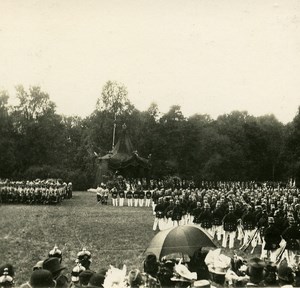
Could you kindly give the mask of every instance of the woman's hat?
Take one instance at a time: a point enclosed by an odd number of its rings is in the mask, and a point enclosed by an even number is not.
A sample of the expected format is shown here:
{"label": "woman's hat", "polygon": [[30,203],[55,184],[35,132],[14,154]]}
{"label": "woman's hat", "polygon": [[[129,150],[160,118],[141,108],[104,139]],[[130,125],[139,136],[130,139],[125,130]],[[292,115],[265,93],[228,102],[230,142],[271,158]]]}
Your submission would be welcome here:
{"label": "woman's hat", "polygon": [[215,286],[212,286],[210,282],[210,281],[204,279],[202,280],[198,280],[192,283],[191,288],[215,288]]}
{"label": "woman's hat", "polygon": [[221,275],[225,275],[228,269],[228,267],[210,267],[210,272],[211,272],[215,274]]}
{"label": "woman's hat", "polygon": [[141,274],[139,270],[138,269],[134,269],[130,271],[128,275],[128,281],[131,287],[138,287],[143,283],[143,279]]}
{"label": "woman's hat", "polygon": [[171,278],[172,281],[178,281],[183,282],[196,280],[197,278],[197,273],[195,272],[190,272],[188,268],[185,265],[181,264],[182,258],[179,263],[175,265],[174,270],[175,270],[174,277]]}
{"label": "woman's hat", "polygon": [[53,275],[54,275],[63,270],[67,268],[62,266],[58,258],[54,257],[51,257],[47,259],[43,262],[43,269],[50,271],[52,274]]}

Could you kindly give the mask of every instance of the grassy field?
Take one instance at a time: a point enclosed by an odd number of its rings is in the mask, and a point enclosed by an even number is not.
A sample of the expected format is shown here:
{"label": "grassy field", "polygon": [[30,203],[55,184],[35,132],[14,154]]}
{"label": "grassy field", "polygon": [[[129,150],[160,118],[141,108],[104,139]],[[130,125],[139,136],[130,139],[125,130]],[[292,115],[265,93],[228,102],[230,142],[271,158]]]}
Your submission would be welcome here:
{"label": "grassy field", "polygon": [[0,242],[1,264],[10,263],[16,267],[16,284],[19,285],[28,280],[34,265],[37,261],[44,259],[56,243],[63,253],[63,264],[68,268],[67,272],[69,276],[74,265],[77,253],[85,246],[92,254],[92,261],[91,269],[97,271],[111,264],[116,266],[127,265],[127,269],[136,268],[142,269],[143,253],[155,233],[152,231],[153,217],[151,208],[119,207],[97,205],[96,195],[90,192],[75,192],[72,199],[66,200],[60,205],[55,206],[23,205],[0,205],[1,227]]}
{"label": "grassy field", "polygon": [[[69,277],[74,266],[77,253],[85,246],[92,254],[91,270],[98,271],[102,268],[106,268],[111,264],[120,268],[125,263],[128,271],[133,268],[142,269],[142,263],[144,259],[144,251],[155,234],[152,228],[154,216],[151,208],[118,207],[98,205],[96,201],[96,194],[89,192],[74,192],[72,199],[66,200],[60,205],[54,206],[32,205],[0,205],[0,221],[1,225],[0,244],[1,259],[0,264],[11,263],[16,269],[15,283],[19,285],[27,281],[36,262],[45,259],[56,243],[63,254],[63,264],[67,268],[66,273]],[[232,256],[234,252],[248,259],[254,256],[233,250],[225,249],[225,255]]]}

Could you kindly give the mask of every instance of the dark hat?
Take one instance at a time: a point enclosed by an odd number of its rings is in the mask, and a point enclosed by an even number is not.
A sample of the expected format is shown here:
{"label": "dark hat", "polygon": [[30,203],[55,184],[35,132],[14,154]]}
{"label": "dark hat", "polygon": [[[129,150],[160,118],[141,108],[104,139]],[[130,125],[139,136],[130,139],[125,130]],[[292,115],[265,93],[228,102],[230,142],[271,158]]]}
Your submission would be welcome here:
{"label": "dark hat", "polygon": [[50,287],[55,287],[56,283],[53,279],[53,277],[50,271],[44,269],[40,269],[32,272],[30,279],[30,284],[33,288]]}
{"label": "dark hat", "polygon": [[102,275],[106,276],[106,274],[108,270],[109,269],[103,268],[101,268],[98,272],[98,274],[102,274]]}
{"label": "dark hat", "polygon": [[90,270],[84,270],[86,271],[82,271],[79,275],[79,281],[81,285],[88,285],[89,282],[91,277],[94,276],[92,275],[96,273]]}
{"label": "dark hat", "polygon": [[105,277],[104,275],[98,273],[94,273],[91,277],[89,281],[89,286],[98,287],[102,287],[103,283],[104,283]]}
{"label": "dark hat", "polygon": [[293,283],[294,281],[294,273],[291,267],[290,267],[285,264],[281,265],[280,265],[278,269],[278,279],[285,282],[289,283]]}
{"label": "dark hat", "polygon": [[61,266],[61,264],[58,258],[54,257],[51,257],[47,259],[43,262],[43,269],[50,271],[52,274],[54,276],[60,272],[61,271],[65,269],[65,267]]}
{"label": "dark hat", "polygon": [[144,272],[148,273],[152,276],[156,274],[158,272],[159,264],[157,261],[157,259],[156,255],[152,254],[148,254],[150,255],[147,255],[145,260],[144,263]]}
{"label": "dark hat", "polygon": [[255,282],[253,283],[258,283],[263,280],[263,273],[265,265],[265,262],[260,259],[261,258],[255,257],[251,259],[250,259],[248,263],[248,266],[247,273],[250,277],[250,281]]}
{"label": "dark hat", "polygon": [[264,270],[264,281],[266,285],[272,285],[276,284],[277,280],[277,267],[275,263],[273,262],[267,262],[265,267]]}

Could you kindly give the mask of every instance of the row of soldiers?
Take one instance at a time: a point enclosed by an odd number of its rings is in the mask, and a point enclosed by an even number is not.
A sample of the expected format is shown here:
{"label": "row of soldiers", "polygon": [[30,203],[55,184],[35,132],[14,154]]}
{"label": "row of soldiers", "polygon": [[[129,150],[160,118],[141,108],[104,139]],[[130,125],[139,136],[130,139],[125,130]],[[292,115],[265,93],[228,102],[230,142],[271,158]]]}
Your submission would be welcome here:
{"label": "row of soldiers", "polygon": [[195,181],[191,179],[181,179],[178,177],[169,177],[165,179],[148,179],[144,178],[140,179],[128,179],[124,178],[118,179],[118,186],[130,186],[134,190],[139,187],[141,187],[145,190],[150,189],[150,190],[159,189],[193,189],[197,188],[204,189],[223,189],[221,188],[230,189],[255,189],[261,187],[276,188],[281,187],[279,188],[295,187],[296,183],[295,179],[292,178],[285,182],[279,181],[209,181],[205,180]]}
{"label": "row of soldiers", "polygon": [[237,248],[244,250],[252,247],[251,253],[253,253],[255,248],[261,246],[261,258],[270,258],[274,263],[284,254],[288,257],[290,264],[296,261],[296,251],[300,249],[299,243],[300,239],[300,191],[296,188],[257,187],[256,189],[190,189],[158,190],[153,193],[154,212],[155,218],[153,226],[153,230],[164,230],[175,226],[187,224],[195,224],[200,226],[215,239],[221,241],[222,247]]}
{"label": "row of soldiers", "polygon": [[61,203],[64,199],[68,199],[72,198],[72,183],[61,183],[53,181],[49,182],[45,180],[31,181],[10,181],[6,180],[4,181],[0,181],[0,203],[5,204],[57,204]]}
{"label": "row of soldiers", "polygon": [[138,186],[135,190],[129,188],[131,187],[121,189],[120,187],[114,187],[109,190],[106,185],[102,183],[96,190],[97,194],[97,201],[102,204],[107,205],[109,196],[111,196],[112,204],[114,206],[118,206],[123,207],[125,204],[129,207],[150,207],[152,200],[153,191],[149,190],[144,190]]}

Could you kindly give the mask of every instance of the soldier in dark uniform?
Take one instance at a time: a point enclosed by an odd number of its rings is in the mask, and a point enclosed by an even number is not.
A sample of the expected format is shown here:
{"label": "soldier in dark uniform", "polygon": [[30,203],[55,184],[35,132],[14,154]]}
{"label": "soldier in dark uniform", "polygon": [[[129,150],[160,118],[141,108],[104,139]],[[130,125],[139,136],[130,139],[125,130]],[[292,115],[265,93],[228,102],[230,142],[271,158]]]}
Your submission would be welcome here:
{"label": "soldier in dark uniform", "polygon": [[142,207],[144,206],[144,202],[145,194],[144,190],[141,188],[139,192],[139,201],[138,199],[139,203],[139,206]]}
{"label": "soldier in dark uniform", "polygon": [[242,223],[244,234],[243,242],[243,246],[247,245],[247,244],[254,236],[254,234],[256,230],[256,225],[257,225],[256,221],[256,217],[252,208],[253,207],[249,205],[247,206],[246,207],[247,211],[246,212],[242,217]]}
{"label": "soldier in dark uniform", "polygon": [[190,195],[188,200],[187,207],[187,222],[188,224],[193,223],[194,218],[193,213],[193,211],[196,207],[197,209],[197,202],[195,197],[191,195]]}
{"label": "soldier in dark uniform", "polygon": [[204,210],[200,215],[199,217],[200,225],[207,233],[212,236],[212,226],[213,218],[212,214],[210,210],[210,205],[207,203],[205,203],[204,206]]}
{"label": "soldier in dark uniform", "polygon": [[193,221],[194,224],[199,224],[199,226],[201,222],[200,221],[200,216],[202,212],[203,211],[201,206],[201,202],[197,202],[197,207],[192,211],[192,215],[194,220]]}
{"label": "soldier in dark uniform", "polygon": [[152,192],[152,208],[154,213],[155,207],[158,203],[158,198],[161,196],[159,195],[159,191],[156,187]]}
{"label": "soldier in dark uniform", "polygon": [[123,188],[121,186],[121,190],[119,192],[119,206],[124,206],[125,193]]}
{"label": "soldier in dark uniform", "polygon": [[155,232],[158,226],[159,230],[163,230],[165,226],[164,223],[164,217],[165,205],[163,201],[163,198],[159,198],[158,201],[158,203],[155,208],[155,218],[153,226],[153,229]]}
{"label": "soldier in dark uniform", "polygon": [[180,189],[180,192],[184,194],[180,195],[180,205],[182,209],[182,219],[180,225],[184,225],[188,223],[188,218],[187,214],[188,206],[188,196],[186,196]]}
{"label": "soldier in dark uniform", "polygon": [[224,235],[222,243],[222,245],[225,249],[226,248],[228,239],[229,237],[229,247],[231,250],[234,246],[234,241],[235,239],[238,222],[238,219],[234,212],[233,206],[229,206],[229,210],[228,214],[225,215],[222,222],[223,222]]}
{"label": "soldier in dark uniform", "polygon": [[220,201],[218,200],[216,204],[216,206],[213,212],[212,213],[213,223],[212,229],[213,227],[213,238],[216,234],[217,237],[217,240],[220,241],[224,232],[223,229],[222,225],[222,221],[225,215],[224,210],[221,205]]}
{"label": "soldier in dark uniform", "polygon": [[289,218],[289,226],[284,230],[282,234],[282,238],[286,241],[285,253],[285,257],[287,260],[288,266],[293,267],[296,263],[296,255],[300,248],[299,242],[300,240],[300,232],[296,224],[296,222],[294,218]]}
{"label": "soldier in dark uniform", "polygon": [[173,211],[175,204],[173,199],[171,198],[170,200],[165,203],[169,203],[166,207],[164,211],[166,227],[165,226],[166,230],[168,228],[172,228],[173,226],[173,222],[172,217]]}
{"label": "soldier in dark uniform", "polygon": [[132,189],[129,189],[126,194],[127,201],[127,205],[128,207],[132,207],[133,205],[133,194],[131,190]]}
{"label": "soldier in dark uniform", "polygon": [[149,189],[145,191],[146,200],[145,205],[146,207],[150,207],[152,195],[151,191]]}
{"label": "soldier in dark uniform", "polygon": [[135,189],[133,193],[134,205],[134,207],[138,207],[139,195],[139,190]]}
{"label": "soldier in dark uniform", "polygon": [[275,222],[273,217],[268,217],[268,227],[265,229],[264,234],[264,238],[265,244],[263,248],[266,252],[266,258],[271,261],[275,263],[277,259],[276,259],[278,252],[279,247],[280,249],[280,243],[282,239],[280,230],[275,226]]}
{"label": "soldier in dark uniform", "polygon": [[283,213],[283,211],[279,209],[274,212],[274,217],[275,225],[280,231],[282,233],[286,227],[285,224],[285,219]]}
{"label": "soldier in dark uniform", "polygon": [[118,195],[117,188],[115,187],[113,188],[112,188],[111,192],[112,198],[112,202],[113,206],[118,206],[118,198],[117,200]]}
{"label": "soldier in dark uniform", "polygon": [[175,201],[175,205],[173,209],[172,214],[173,227],[179,226],[183,215],[183,210],[180,204],[180,202],[181,201],[177,200]]}

